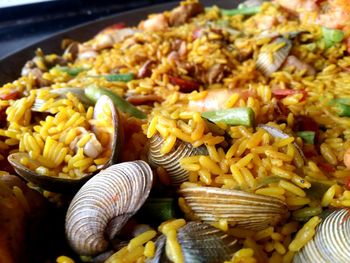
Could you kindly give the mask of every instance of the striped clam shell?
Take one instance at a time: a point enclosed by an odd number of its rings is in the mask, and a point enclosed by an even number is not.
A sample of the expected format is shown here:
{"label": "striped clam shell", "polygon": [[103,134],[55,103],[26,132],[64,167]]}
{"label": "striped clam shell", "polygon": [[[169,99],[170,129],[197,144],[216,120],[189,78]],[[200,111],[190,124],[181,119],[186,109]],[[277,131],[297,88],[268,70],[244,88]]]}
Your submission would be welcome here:
{"label": "striped clam shell", "polygon": [[160,166],[164,168],[169,176],[173,185],[178,185],[188,180],[189,172],[181,168],[179,161],[183,158],[195,155],[207,155],[208,153],[206,147],[202,146],[195,148],[190,144],[179,140],[176,142],[174,147],[172,151],[166,154],[159,153],[164,140],[160,135],[156,134],[150,140],[150,146],[149,150],[148,157],[150,164],[156,167]]}
{"label": "striped clam shell", "polygon": [[214,222],[220,219],[226,219],[229,224],[246,229],[257,230],[265,229],[266,227],[275,225],[288,217],[288,210],[285,203],[277,198],[249,193],[243,191],[219,188],[215,187],[187,187],[179,190],[180,195],[184,198],[187,204],[195,215],[202,220],[208,222]]}
{"label": "striped clam shell", "polygon": [[[236,239],[230,236],[218,229],[206,223],[194,222],[190,222],[178,230],[177,238],[181,246],[182,253],[184,258],[184,262],[199,263],[203,262],[216,263],[220,263],[231,259],[234,253],[240,249],[241,247]],[[166,240],[165,236],[161,235],[156,242],[157,249],[153,258],[146,262],[152,263],[171,262],[167,257],[165,252]]]}
{"label": "striped clam shell", "polygon": [[[273,52],[271,56],[269,52],[261,51],[258,56],[256,63],[257,67],[264,75],[269,76],[280,68],[288,56],[290,52],[292,45],[292,44],[291,40],[282,37],[278,37],[268,45],[273,45],[281,43],[285,43],[285,45],[274,52]],[[272,57],[272,62],[271,60]]]}
{"label": "striped clam shell", "polygon": [[127,162],[114,165],[102,171],[91,179],[80,189],[71,202],[66,215],[65,230],[68,242],[75,252],[81,255],[94,255],[102,252],[106,250],[109,242],[108,239],[112,239],[119,230],[123,227],[130,217],[136,213],[148,197],[152,184],[153,177],[151,169],[146,162],[138,160],[139,161]]}
{"label": "striped clam shell", "polygon": [[317,227],[315,237],[307,243],[294,257],[293,261],[294,263],[309,262],[326,263],[330,262],[335,263],[346,263],[350,262],[350,229],[349,210],[345,209],[341,209],[333,212]]}

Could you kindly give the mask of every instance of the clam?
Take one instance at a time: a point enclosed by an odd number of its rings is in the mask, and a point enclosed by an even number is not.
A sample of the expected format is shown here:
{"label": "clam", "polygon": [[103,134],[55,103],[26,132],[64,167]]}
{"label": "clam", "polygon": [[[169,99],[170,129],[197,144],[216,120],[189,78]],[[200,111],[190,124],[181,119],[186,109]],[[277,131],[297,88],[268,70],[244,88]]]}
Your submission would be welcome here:
{"label": "clam", "polygon": [[288,217],[288,210],[285,203],[279,199],[273,197],[254,194],[238,190],[225,189],[214,187],[191,186],[189,187],[184,187],[179,190],[180,195],[184,198],[187,204],[198,218],[206,222],[215,222],[221,219],[225,219],[230,225],[253,230],[261,230],[266,228],[266,227],[275,225]]}
{"label": "clam", "polygon": [[103,252],[109,247],[109,241],[113,239],[118,232],[125,224],[139,209],[143,204],[147,198],[151,189],[153,177],[151,168],[146,162],[139,160],[137,161],[127,162],[113,165],[102,171],[90,180],[80,189],[71,202],[66,215],[65,230],[67,239],[71,247],[77,254],[84,255],[95,255]]}
{"label": "clam", "polygon": [[[261,128],[262,128],[268,132],[271,136],[284,139],[290,137],[290,136],[279,129],[268,125],[262,124],[261,124],[257,126]],[[307,160],[302,150],[296,142],[293,142],[293,144],[296,150],[296,154],[300,154],[299,155],[303,160],[306,164]]]}
{"label": "clam", "polygon": [[181,167],[179,162],[182,158],[197,155],[208,155],[206,147],[202,146],[196,148],[191,145],[178,139],[172,151],[166,154],[162,154],[160,151],[161,147],[164,142],[163,138],[157,134],[150,139],[150,146],[148,156],[149,161],[151,165],[156,166],[160,166],[164,168],[169,176],[173,185],[178,185],[183,182],[188,180],[189,172],[182,168]]}
{"label": "clam", "polygon": [[[184,258],[184,262],[198,263],[202,262],[215,263],[220,263],[231,259],[234,253],[240,249],[241,247],[236,239],[230,236],[218,229],[208,224],[199,222],[190,222],[178,230],[177,237],[178,241],[181,246],[182,253]],[[166,237],[162,235],[157,239],[156,244],[157,249],[153,258],[147,261],[148,263],[169,262],[173,262],[168,259],[166,251]]]}
{"label": "clam", "polygon": [[326,263],[330,262],[339,263],[345,263],[349,262],[350,256],[350,230],[349,209],[340,209],[333,212],[325,218],[323,222],[320,223],[316,230],[316,235],[294,256],[293,263],[306,262]]}
{"label": "clam", "polygon": [[[93,105],[93,102],[85,95],[85,91],[81,88],[77,88],[67,87],[68,88],[50,89],[49,92],[51,94],[57,95],[55,99],[56,100],[61,99],[65,99],[67,94],[71,93],[76,97],[79,99],[79,100],[86,108]],[[47,109],[43,108],[43,107],[46,102],[46,100],[36,98],[31,108],[32,111],[39,112],[44,112],[51,113],[51,109]]]}
{"label": "clam", "polygon": [[[118,112],[115,108],[113,102],[106,96],[102,96],[96,103],[94,110],[94,119],[98,118],[102,108],[107,104],[111,111],[113,123],[113,134],[110,139],[109,147],[111,151],[111,156],[108,162],[98,168],[97,172],[86,174],[82,177],[72,178],[68,178],[56,177],[38,174],[35,170],[30,169],[21,163],[22,158],[28,158],[32,166],[37,168],[43,165],[40,162],[32,159],[28,153],[21,152],[13,153],[8,156],[8,160],[18,175],[24,179],[46,190],[57,192],[68,192],[75,191],[100,170],[105,168],[117,162],[121,147],[122,137],[122,129],[119,127],[120,123],[120,118]],[[87,157],[91,153],[93,146],[89,141],[84,148],[84,153]],[[95,124],[92,128],[94,133],[98,136],[99,129]]]}
{"label": "clam", "polygon": [[[267,46],[265,46],[265,50],[261,50],[258,56],[256,63],[257,67],[264,75],[269,76],[280,68],[288,56],[290,52],[292,45],[292,44],[291,40],[282,37],[278,37]],[[278,45],[284,43],[284,45],[278,49],[274,51],[274,46]]]}

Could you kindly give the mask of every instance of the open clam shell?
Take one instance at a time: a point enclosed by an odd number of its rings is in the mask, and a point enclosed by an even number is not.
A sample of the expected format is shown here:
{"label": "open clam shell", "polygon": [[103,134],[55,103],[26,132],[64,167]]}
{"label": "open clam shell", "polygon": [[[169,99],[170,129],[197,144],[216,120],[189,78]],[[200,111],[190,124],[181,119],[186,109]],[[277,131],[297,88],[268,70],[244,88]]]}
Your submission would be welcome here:
{"label": "open clam shell", "polygon": [[[184,262],[198,263],[202,262],[219,263],[223,262],[226,260],[230,260],[235,252],[239,250],[242,247],[238,244],[238,240],[216,228],[206,223],[194,222],[190,222],[178,230],[177,238],[181,246],[182,253],[184,258]],[[156,242],[157,249],[153,258],[147,262],[151,263],[166,262],[171,262],[167,257],[165,252],[166,242],[165,236],[160,236]]]}
{"label": "open clam shell", "polygon": [[184,198],[187,204],[198,218],[206,222],[214,222],[224,218],[231,225],[246,229],[257,230],[261,230],[269,226],[275,225],[288,217],[288,210],[285,203],[277,198],[249,193],[243,191],[219,188],[215,187],[187,187],[179,190],[180,195]]}
{"label": "open clam shell", "polygon": [[73,199],[67,211],[65,228],[68,242],[75,252],[81,255],[94,255],[103,252],[107,249],[109,242],[125,224],[139,209],[143,204],[147,198],[151,189],[153,177],[151,168],[146,162],[139,160],[137,161],[127,162],[114,165],[102,171],[86,183],[78,192]]}
{"label": "open clam shell", "polygon": [[316,230],[316,233],[313,239],[308,242],[294,257],[293,263],[310,262],[327,263],[331,262],[336,263],[346,263],[350,261],[350,228],[349,211],[346,209],[342,209],[334,211],[324,221],[320,223]]}
{"label": "open clam shell", "polygon": [[161,147],[164,142],[163,138],[159,134],[155,134],[150,140],[150,144],[148,158],[151,165],[156,166],[160,166],[164,168],[168,174],[170,178],[173,185],[178,185],[188,180],[189,172],[185,170],[181,167],[179,162],[182,158],[197,155],[208,155],[206,147],[202,146],[195,148],[190,144],[179,140],[178,139],[172,151],[166,154],[162,154],[160,151]]}
{"label": "open clam shell", "polygon": [[[269,76],[280,68],[288,56],[292,47],[292,43],[289,39],[281,37],[278,37],[271,43],[268,45],[272,47],[271,48],[267,48],[267,50],[263,51],[260,52],[257,59],[256,63],[257,67],[264,75]],[[273,45],[277,45],[283,43],[285,44],[277,50],[273,50]]]}
{"label": "open clam shell", "polygon": [[[84,175],[83,177],[77,178],[65,178],[42,175],[30,169],[21,163],[21,159],[24,157],[28,158],[32,164],[36,167],[42,166],[39,162],[34,160],[26,153],[20,152],[11,154],[8,156],[8,160],[18,175],[27,181],[32,183],[42,188],[43,189],[55,192],[73,192],[80,188],[81,186],[100,170],[105,168],[113,164],[117,163],[118,158],[121,148],[122,136],[123,138],[122,130],[120,126],[120,117],[117,110],[116,110],[112,101],[106,96],[101,96],[101,98],[96,102],[94,116],[97,117],[97,113],[101,107],[107,104],[111,111],[113,124],[113,134],[112,134],[109,146],[111,151],[111,155],[110,160],[101,167],[96,172]],[[93,127],[94,130],[99,128]]]}

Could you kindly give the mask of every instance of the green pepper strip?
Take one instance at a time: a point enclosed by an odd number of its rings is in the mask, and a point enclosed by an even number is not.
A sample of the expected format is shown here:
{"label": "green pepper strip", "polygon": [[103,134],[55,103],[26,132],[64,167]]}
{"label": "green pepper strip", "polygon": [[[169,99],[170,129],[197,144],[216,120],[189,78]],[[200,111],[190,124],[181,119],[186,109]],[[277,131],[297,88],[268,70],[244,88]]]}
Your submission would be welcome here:
{"label": "green pepper strip", "polygon": [[135,107],[113,92],[111,90],[104,88],[99,88],[95,86],[90,86],[85,89],[85,95],[90,99],[95,102],[103,95],[105,95],[109,97],[113,102],[116,108],[120,109],[123,112],[129,113],[130,115],[140,119],[144,119],[148,117],[147,116],[146,114]]}
{"label": "green pepper strip", "polygon": [[315,136],[315,132],[311,131],[301,131],[297,132],[297,135],[303,139],[306,143],[310,144],[314,144]]}
{"label": "green pepper strip", "polygon": [[111,82],[116,81],[124,82],[128,82],[134,79],[134,74],[132,73],[125,73],[123,74],[111,74],[104,76],[106,80]]}
{"label": "green pepper strip", "polygon": [[84,68],[79,67],[77,68],[70,68],[66,66],[62,66],[64,67],[57,67],[60,71],[68,73],[71,76],[76,76],[81,72],[87,70]]}
{"label": "green pepper strip", "polygon": [[249,107],[242,107],[238,108],[226,109],[222,110],[212,111],[203,112],[201,116],[211,121],[216,123],[219,122],[231,125],[238,125],[253,126],[255,121],[255,115],[253,110]]}
{"label": "green pepper strip", "polygon": [[253,7],[244,7],[233,9],[221,9],[222,16],[223,15],[229,16],[238,15],[252,15],[260,12],[260,6],[255,6]]}
{"label": "green pepper strip", "polygon": [[344,38],[344,32],[340,30],[335,29],[331,29],[324,27],[322,27],[323,37],[327,48],[334,46],[337,43],[341,42]]}

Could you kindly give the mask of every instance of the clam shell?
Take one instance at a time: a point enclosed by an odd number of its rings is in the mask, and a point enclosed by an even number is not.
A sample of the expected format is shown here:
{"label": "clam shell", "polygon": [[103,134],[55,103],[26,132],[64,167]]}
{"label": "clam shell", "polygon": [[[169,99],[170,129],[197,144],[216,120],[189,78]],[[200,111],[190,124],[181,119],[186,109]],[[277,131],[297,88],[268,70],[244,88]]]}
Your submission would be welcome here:
{"label": "clam shell", "polygon": [[273,61],[271,61],[271,57],[269,53],[270,52],[267,52],[261,51],[258,56],[256,63],[257,67],[264,75],[269,76],[273,73],[279,69],[288,56],[292,46],[292,44],[291,40],[281,37],[280,37],[276,39],[269,45],[281,43],[285,43],[285,45],[273,53],[272,56]]}
{"label": "clam shell", "polygon": [[[199,263],[203,262],[214,263],[220,263],[231,259],[234,253],[240,249],[241,247],[236,239],[230,236],[218,229],[206,223],[194,222],[190,222],[178,230],[177,238],[181,246],[184,259],[184,262]],[[166,239],[164,236],[160,236],[156,242],[157,249],[154,258],[148,262],[152,263],[161,262],[171,262],[166,258],[165,247]]]}
{"label": "clam shell", "polygon": [[126,162],[111,166],[105,170],[96,175],[83,186],[74,197],[67,211],[65,227],[66,236],[69,243],[75,252],[81,255],[94,255],[102,252],[107,249],[109,242],[128,220],[132,216],[136,213],[148,197],[152,184],[153,175],[151,169],[147,163],[139,160],[140,161]]}
{"label": "clam shell", "polygon": [[41,175],[21,164],[20,160],[24,157],[28,158],[31,162],[35,164],[39,167],[41,164],[34,160],[32,160],[29,154],[21,152],[11,154],[8,156],[8,160],[18,175],[24,179],[46,190],[63,193],[64,192],[74,192],[77,190],[101,169],[103,169],[113,164],[117,163],[121,147],[123,136],[123,132],[120,126],[120,116],[113,103],[107,96],[101,96],[95,105],[94,116],[96,111],[104,105],[108,104],[111,110],[114,127],[114,133],[109,146],[112,152],[110,160],[106,163],[96,172],[88,174],[80,178],[75,179],[71,178],[63,178]]}
{"label": "clam shell", "polygon": [[219,188],[215,187],[187,187],[179,190],[180,195],[183,196],[187,204],[198,218],[207,222],[214,222],[220,219],[226,219],[229,224],[235,226],[247,229],[256,230],[261,230],[269,226],[275,225],[288,217],[288,211],[285,203],[277,198],[249,193],[243,191]]}
{"label": "clam shell", "polygon": [[[263,124],[259,124],[258,127],[262,128],[268,132],[271,136],[284,139],[289,137],[291,136],[287,134],[277,128],[267,125]],[[307,159],[304,154],[302,150],[296,142],[293,142],[294,147],[296,148],[297,152],[306,164],[307,160]]]}
{"label": "clam shell", "polygon": [[170,178],[173,185],[178,185],[188,180],[189,172],[181,168],[179,161],[183,158],[195,155],[208,155],[206,147],[202,146],[195,148],[190,144],[179,140],[178,139],[172,151],[166,154],[160,153],[160,149],[164,141],[160,135],[156,134],[150,140],[150,146],[148,156],[149,161],[151,165],[155,166],[160,166],[164,168],[167,172]]}
{"label": "clam shell", "polygon": [[349,210],[345,209],[341,209],[335,211],[328,216],[324,221],[320,223],[316,230],[316,233],[313,239],[308,242],[295,256],[293,260],[294,263],[303,262],[311,262],[326,263],[330,262],[335,263],[346,263],[350,262],[350,229]]}

